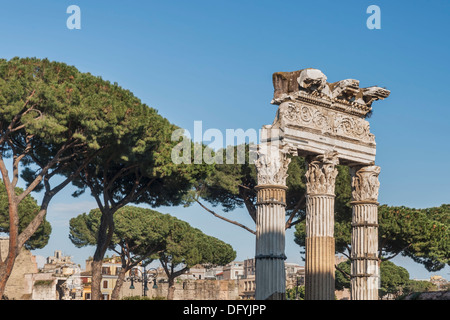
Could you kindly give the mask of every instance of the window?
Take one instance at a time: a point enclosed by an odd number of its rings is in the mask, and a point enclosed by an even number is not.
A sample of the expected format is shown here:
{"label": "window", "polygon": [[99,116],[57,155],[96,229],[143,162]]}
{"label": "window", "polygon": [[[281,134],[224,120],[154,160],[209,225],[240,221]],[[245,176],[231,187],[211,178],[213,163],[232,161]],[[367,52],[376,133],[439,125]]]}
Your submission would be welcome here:
{"label": "window", "polygon": [[91,293],[85,293],[85,300],[91,300]]}
{"label": "window", "polygon": [[105,280],[103,282],[103,287],[104,289],[108,288],[108,282],[109,281]]}

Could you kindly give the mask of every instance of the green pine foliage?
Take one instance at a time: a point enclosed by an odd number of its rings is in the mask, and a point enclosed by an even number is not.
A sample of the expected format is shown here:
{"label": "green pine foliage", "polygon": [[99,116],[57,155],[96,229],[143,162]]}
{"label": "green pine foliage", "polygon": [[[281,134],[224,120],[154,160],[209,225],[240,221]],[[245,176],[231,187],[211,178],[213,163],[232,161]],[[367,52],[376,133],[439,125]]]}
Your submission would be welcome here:
{"label": "green pine foliage", "polygon": [[[153,210],[134,206],[127,206],[118,210],[114,216],[114,234],[110,243],[109,248],[120,254],[125,271],[143,261],[148,262],[159,259],[171,281],[189,268],[197,264],[216,265],[224,265],[235,259],[236,253],[230,245],[214,237],[206,235],[198,229],[194,228],[187,223],[168,214],[163,214]],[[98,208],[87,213],[83,213],[70,220],[70,233],[69,238],[76,247],[94,246],[98,245],[98,229],[101,223],[102,213]]]}
{"label": "green pine foliage", "polygon": [[[29,195],[18,205],[19,227],[19,232],[26,228],[40,210],[39,206],[34,198]],[[40,249],[46,246],[49,240],[52,228],[49,222],[45,218],[36,231],[28,240],[25,244],[24,247],[29,250]],[[0,233],[9,233],[10,224],[9,223],[8,200],[3,182],[0,179]],[[24,191],[20,188],[16,188],[16,195],[20,194]]]}
{"label": "green pine foliage", "polygon": [[[421,264],[429,271],[437,271],[442,269],[445,265],[450,263],[450,231],[448,221],[450,214],[450,205],[442,205],[441,207],[425,209],[416,209],[405,207],[394,207],[383,205],[378,210],[379,259],[383,261],[391,259],[399,254],[408,257]],[[335,230],[336,252],[349,256],[351,248],[351,214],[340,214],[337,210],[336,215]],[[304,223],[296,225],[295,242],[304,248],[305,230],[305,225]]]}

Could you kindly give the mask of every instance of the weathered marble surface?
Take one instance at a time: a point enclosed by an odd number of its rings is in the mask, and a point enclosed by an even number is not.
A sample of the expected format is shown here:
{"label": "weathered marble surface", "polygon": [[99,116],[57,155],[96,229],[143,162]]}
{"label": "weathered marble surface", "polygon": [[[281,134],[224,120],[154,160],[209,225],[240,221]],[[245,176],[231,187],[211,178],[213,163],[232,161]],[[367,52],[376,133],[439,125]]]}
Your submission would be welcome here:
{"label": "weathered marble surface", "polygon": [[310,154],[323,154],[329,151],[337,151],[342,164],[357,165],[355,164],[369,165],[374,163],[376,152],[375,136],[370,132],[370,123],[365,119],[372,109],[372,103],[377,100],[384,99],[389,96],[390,90],[378,87],[359,88],[359,80],[351,79],[342,80],[332,83],[328,83],[327,78],[320,70],[310,68],[292,72],[278,72],[273,75],[274,93],[273,104],[279,105],[275,120],[271,126],[272,129],[278,129],[271,139],[283,141],[292,151],[302,156]]}
{"label": "weathered marble surface", "polygon": [[273,125],[264,125],[256,163],[258,182],[256,258],[256,299],[283,299],[285,278],[282,262],[285,258],[284,251],[285,196],[287,171],[291,156],[305,156],[308,164],[306,175],[307,196],[306,201],[306,299],[334,300],[334,256],[335,252],[334,219],[335,182],[337,174],[336,164],[347,165],[352,168],[352,203],[353,211],[352,234],[352,298],[361,300],[376,299],[379,276],[377,261],[377,240],[378,224],[377,220],[379,179],[380,167],[374,166],[376,151],[375,137],[371,132],[367,118],[370,114],[373,102],[387,98],[391,91],[378,87],[359,88],[359,80],[345,79],[329,84],[324,73],[317,69],[310,68],[291,72],[278,72],[273,75],[274,95],[272,103],[279,106]]}

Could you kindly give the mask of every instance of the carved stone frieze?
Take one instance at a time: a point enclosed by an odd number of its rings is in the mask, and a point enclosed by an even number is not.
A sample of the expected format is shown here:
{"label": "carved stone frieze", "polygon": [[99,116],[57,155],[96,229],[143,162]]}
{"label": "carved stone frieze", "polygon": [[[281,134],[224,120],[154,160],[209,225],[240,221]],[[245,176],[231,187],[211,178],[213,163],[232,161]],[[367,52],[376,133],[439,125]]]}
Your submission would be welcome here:
{"label": "carved stone frieze", "polygon": [[336,166],[339,162],[338,156],[336,152],[330,152],[325,154],[307,158],[308,168],[305,175],[307,182],[307,191],[308,195],[320,194],[323,195],[335,195],[335,183],[336,177],[338,173]]}
{"label": "carved stone frieze", "polygon": [[326,133],[333,136],[339,136],[356,140],[367,143],[375,143],[375,136],[370,133],[370,127],[369,122],[362,118],[339,112],[326,109],[318,106],[308,105],[296,102],[288,102],[282,104],[279,109],[279,113],[278,117],[279,121],[284,121],[284,125],[291,125],[305,127],[315,130],[319,130],[322,134]]}
{"label": "carved stone frieze", "polygon": [[354,138],[360,140],[364,142],[375,143],[375,136],[370,133],[370,126],[369,122],[363,119],[355,117],[338,114],[336,113],[334,120],[333,132],[335,135]]}
{"label": "carved stone frieze", "polygon": [[377,202],[378,198],[379,189],[380,183],[378,178],[380,171],[380,166],[364,166],[362,167],[354,167],[350,169],[352,177],[352,195],[353,201],[362,201]]}

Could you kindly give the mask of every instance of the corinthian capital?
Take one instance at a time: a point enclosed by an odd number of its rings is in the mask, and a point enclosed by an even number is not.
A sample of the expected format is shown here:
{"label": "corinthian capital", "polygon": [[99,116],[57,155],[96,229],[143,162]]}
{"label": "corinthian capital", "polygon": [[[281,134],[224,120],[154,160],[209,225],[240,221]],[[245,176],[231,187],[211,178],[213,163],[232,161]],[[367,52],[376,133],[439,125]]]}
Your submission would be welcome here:
{"label": "corinthian capital", "polygon": [[371,201],[375,202],[378,200],[378,196],[379,188],[380,184],[378,178],[380,171],[380,167],[376,166],[366,166],[362,167],[354,167],[350,169],[352,177],[352,193],[353,201]]}
{"label": "corinthian capital", "polygon": [[307,158],[308,166],[307,171],[305,175],[307,180],[307,191],[308,195],[317,194],[324,194],[335,195],[335,183],[336,177],[338,173],[336,166],[339,162],[339,160],[336,152],[330,152],[325,154]]}
{"label": "corinthian capital", "polygon": [[289,164],[291,160],[288,156],[288,153],[284,150],[280,149],[280,147],[276,145],[270,145],[264,144],[259,147],[258,153],[258,158],[255,163],[256,164],[257,172],[258,185],[280,185],[285,186],[286,184],[287,172]]}

